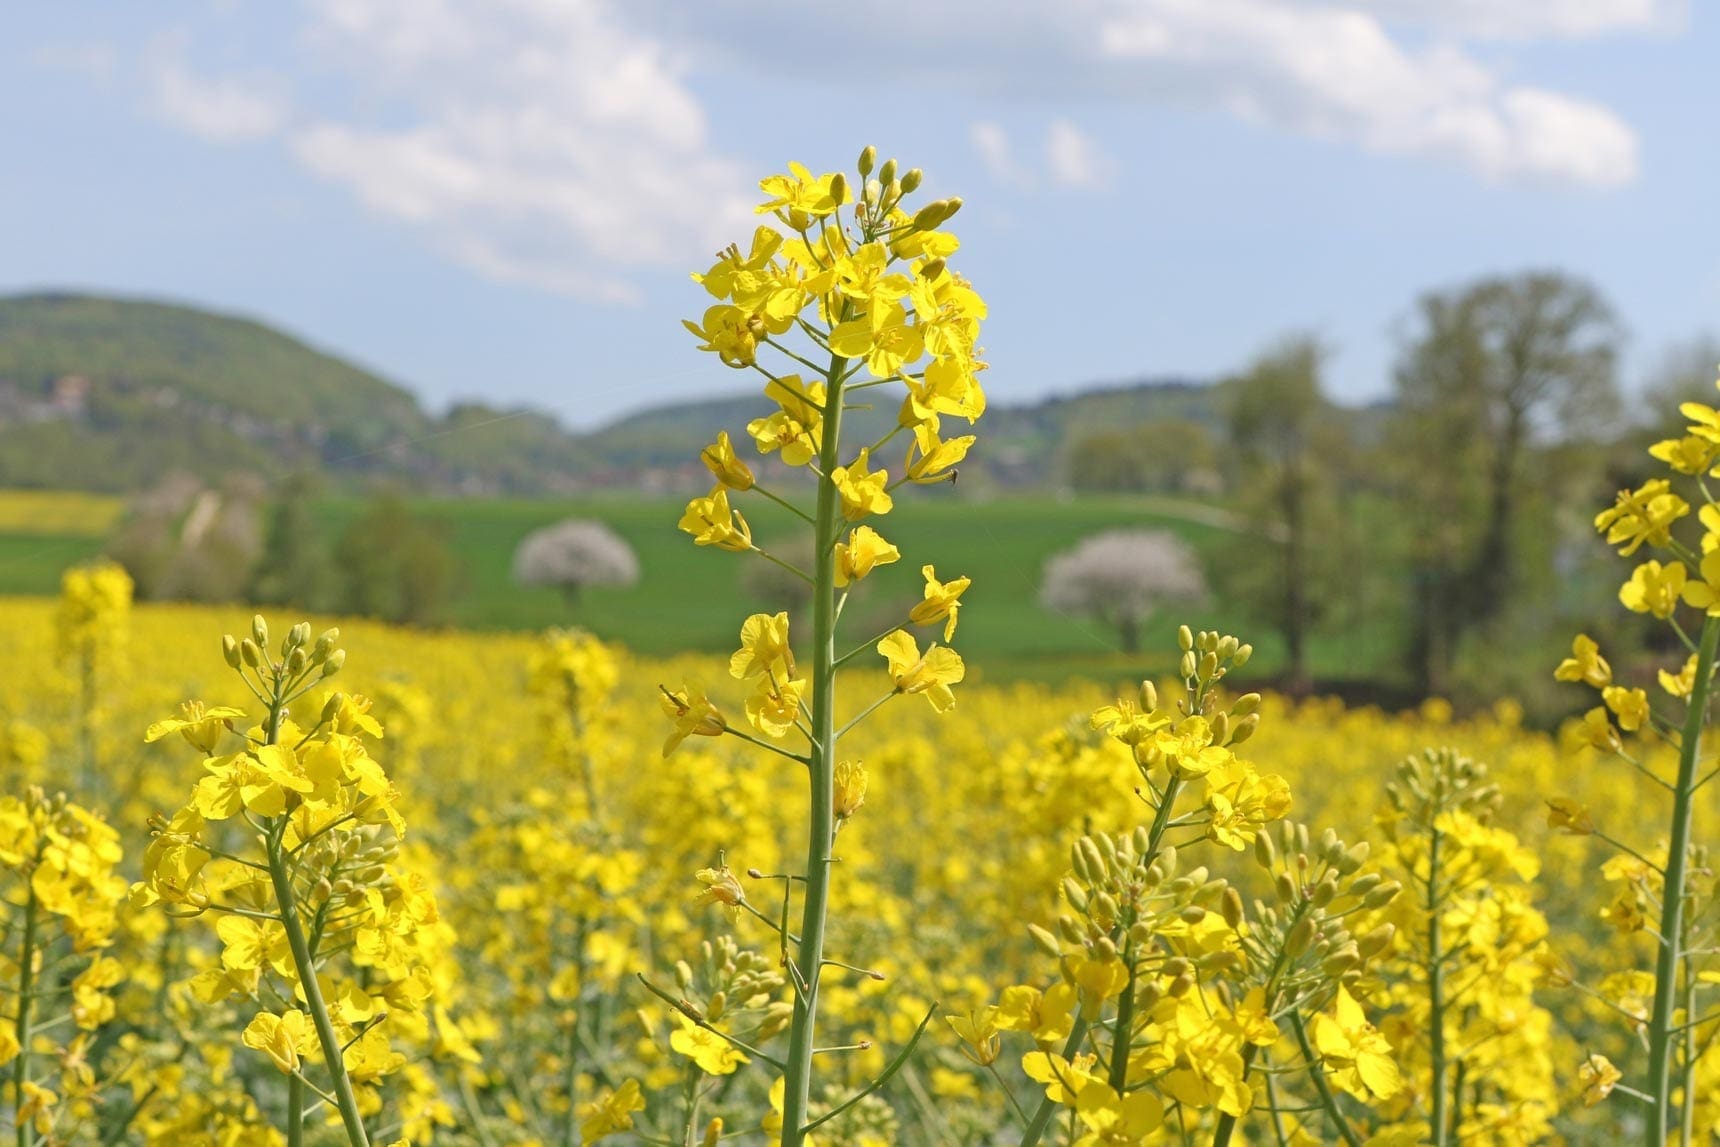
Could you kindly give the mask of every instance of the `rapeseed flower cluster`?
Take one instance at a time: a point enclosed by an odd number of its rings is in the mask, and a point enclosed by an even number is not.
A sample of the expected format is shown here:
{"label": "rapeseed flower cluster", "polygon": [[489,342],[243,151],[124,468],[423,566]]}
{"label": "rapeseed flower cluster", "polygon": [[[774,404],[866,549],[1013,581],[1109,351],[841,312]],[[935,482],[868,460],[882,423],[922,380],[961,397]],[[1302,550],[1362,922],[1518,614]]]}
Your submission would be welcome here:
{"label": "rapeseed flower cluster", "polygon": [[[811,587],[811,613],[798,624],[811,658],[796,660],[788,612],[747,617],[729,673],[748,687],[741,724],[697,688],[662,689],[662,708],[673,723],[665,756],[692,737],[736,736],[804,766],[809,796],[805,868],[779,878],[785,895],[779,917],[758,916],[775,931],[788,961],[793,1011],[782,1061],[781,1143],[798,1147],[825,1117],[810,1117],[815,1036],[824,969],[843,964],[825,957],[836,830],[860,809],[867,779],[862,762],[842,754],[840,742],[867,716],[896,696],[922,695],[939,714],[953,709],[966,666],[951,646],[969,577],[940,578],[934,564],[922,566],[923,596],[904,619],[846,652],[838,652],[841,617],[856,585],[902,556],[874,524],[892,511],[901,486],[953,481],[976,437],[947,434],[947,418],[974,423],[985,409],[978,338],[986,303],[951,264],[960,242],[941,227],[961,209],[959,198],[908,206],[924,177],[866,149],[859,158],[855,183],[843,172],[815,175],[799,164],[762,181],[759,213],[772,221],[756,229],[745,250],[732,244],[697,280],[716,301],[686,328],[726,366],[759,374],[773,410],[746,426],[759,455],[813,476],[810,506],[794,501],[804,483],[767,489],[724,430],[700,456],[716,482],[708,495],[691,501],[679,525],[697,544],[756,555],[779,565]],[[767,499],[802,520],[811,536],[812,569],[801,569],[758,545],[739,498]],[[836,719],[838,667],[873,648],[885,661],[890,689],[840,728]],[[885,387],[902,393],[896,424],[873,443],[855,445],[842,438],[844,415]],[[739,884],[710,885],[711,895],[731,906],[746,905]],[[895,478],[886,451],[898,440],[906,443]],[[912,630],[933,629],[923,642]]]}

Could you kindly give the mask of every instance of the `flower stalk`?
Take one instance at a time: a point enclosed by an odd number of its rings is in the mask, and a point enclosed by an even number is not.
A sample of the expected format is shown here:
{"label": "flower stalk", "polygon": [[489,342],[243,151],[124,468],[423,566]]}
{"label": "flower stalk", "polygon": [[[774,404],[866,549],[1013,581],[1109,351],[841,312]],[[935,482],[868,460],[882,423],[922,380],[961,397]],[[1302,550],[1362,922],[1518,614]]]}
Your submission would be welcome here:
{"label": "flower stalk", "polygon": [[1655,975],[1656,989],[1648,1027],[1649,1075],[1645,1090],[1654,1104],[1644,1143],[1661,1147],[1677,1113],[1672,1101],[1673,1015],[1680,993],[1680,968],[1685,956],[1682,950],[1688,859],[1701,740],[1710,697],[1716,649],[1720,644],[1720,616],[1707,615],[1700,637],[1694,677],[1680,743],[1679,762],[1670,830]]}

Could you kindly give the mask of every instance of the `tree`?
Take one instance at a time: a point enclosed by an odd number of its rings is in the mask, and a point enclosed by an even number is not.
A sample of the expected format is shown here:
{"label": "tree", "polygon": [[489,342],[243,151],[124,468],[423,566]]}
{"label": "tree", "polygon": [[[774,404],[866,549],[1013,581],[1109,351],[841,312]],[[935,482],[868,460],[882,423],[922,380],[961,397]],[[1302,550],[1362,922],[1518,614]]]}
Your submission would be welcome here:
{"label": "tree", "polygon": [[1114,628],[1125,653],[1137,652],[1142,622],[1164,603],[1195,601],[1205,596],[1205,582],[1192,550],[1176,536],[1162,531],[1121,529],[1089,536],[1070,550],[1053,555],[1047,562],[1041,590],[1041,602],[1052,610],[1088,616]]}
{"label": "tree", "polygon": [[517,547],[513,561],[513,579],[523,586],[547,586],[559,589],[570,607],[576,604],[583,589],[603,586],[626,587],[636,584],[640,573],[637,557],[627,542],[602,522],[586,519],[568,519],[529,533]]}
{"label": "tree", "polygon": [[318,478],[302,471],[282,481],[266,513],[261,557],[252,576],[247,599],[259,605],[287,605],[303,609],[320,608],[326,604],[330,575],[326,545],[311,502],[318,489]]}
{"label": "tree", "polygon": [[402,623],[423,624],[439,620],[459,578],[459,566],[439,523],[429,523],[414,516],[401,496],[390,493],[378,497],[364,515],[353,521],[340,535],[335,548],[336,566],[340,579],[340,607],[344,612]]}
{"label": "tree", "polygon": [[1242,507],[1256,525],[1255,546],[1263,538],[1273,557],[1269,563],[1242,560],[1225,563],[1231,582],[1258,582],[1264,573],[1266,583],[1233,585],[1237,598],[1264,607],[1260,612],[1285,638],[1287,688],[1294,693],[1308,689],[1307,647],[1309,632],[1317,620],[1324,597],[1315,586],[1318,551],[1316,535],[1332,538],[1326,476],[1341,436],[1321,387],[1320,374],[1326,352],[1312,336],[1294,336],[1257,358],[1246,373],[1232,381],[1228,426],[1242,472]]}
{"label": "tree", "polygon": [[1532,273],[1481,280],[1455,291],[1428,294],[1419,301],[1414,332],[1403,349],[1395,376],[1399,411],[1392,447],[1405,469],[1399,475],[1404,499],[1420,525],[1413,553],[1412,664],[1419,686],[1427,692],[1444,692],[1462,635],[1499,616],[1510,600],[1520,575],[1514,538],[1520,512],[1534,485],[1526,462],[1533,452],[1599,431],[1617,410],[1615,370],[1620,329],[1609,305],[1590,284],[1558,273]]}

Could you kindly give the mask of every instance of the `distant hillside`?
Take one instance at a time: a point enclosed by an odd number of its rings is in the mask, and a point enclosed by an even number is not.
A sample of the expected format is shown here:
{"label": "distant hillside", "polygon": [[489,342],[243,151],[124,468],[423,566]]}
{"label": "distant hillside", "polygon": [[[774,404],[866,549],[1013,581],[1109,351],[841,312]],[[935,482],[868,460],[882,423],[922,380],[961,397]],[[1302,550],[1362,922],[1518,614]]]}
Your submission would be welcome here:
{"label": "distant hillside", "polygon": [[[296,471],[319,471],[340,484],[381,480],[408,482],[417,490],[449,493],[538,495],[604,488],[681,492],[706,481],[696,455],[720,427],[744,441],[746,423],[771,409],[761,393],[663,406],[635,413],[590,434],[574,434],[544,413],[466,404],[434,417],[404,388],[254,321],[156,302],[63,294],[0,297],[0,486],[130,491],[147,487],[178,470],[212,481],[241,470],[272,479]],[[1186,380],[1140,380],[1073,392],[1025,405],[994,405],[985,417],[984,447],[964,469],[964,480],[1041,487],[1059,482],[1066,453],[1090,435],[1168,419],[1203,424],[1221,439],[1225,388]],[[884,398],[878,407],[848,414],[853,441],[881,438],[896,423],[896,401]],[[889,466],[907,443],[898,438],[888,449]]]}

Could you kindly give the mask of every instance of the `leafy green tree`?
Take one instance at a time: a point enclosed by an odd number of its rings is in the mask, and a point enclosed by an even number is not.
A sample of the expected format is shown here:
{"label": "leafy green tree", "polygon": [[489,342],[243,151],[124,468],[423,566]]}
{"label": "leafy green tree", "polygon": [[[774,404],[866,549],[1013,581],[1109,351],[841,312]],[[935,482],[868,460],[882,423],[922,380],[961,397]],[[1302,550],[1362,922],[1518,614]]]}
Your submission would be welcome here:
{"label": "leafy green tree", "polygon": [[312,472],[299,472],[281,481],[266,512],[262,553],[252,577],[247,597],[254,603],[264,605],[288,605],[303,609],[325,608],[329,603],[332,579],[327,545],[312,505],[321,484]]}
{"label": "leafy green tree", "polygon": [[341,533],[335,548],[335,565],[338,575],[342,611],[405,624],[428,624],[441,621],[447,604],[459,581],[460,568],[441,524],[416,517],[400,494],[384,493]]}
{"label": "leafy green tree", "polygon": [[1582,452],[1557,448],[1604,431],[1617,413],[1616,362],[1620,328],[1611,308],[1596,288],[1583,281],[1555,272],[1483,279],[1453,291],[1429,293],[1418,304],[1413,332],[1402,350],[1396,373],[1398,412],[1389,447],[1406,513],[1414,520],[1411,662],[1420,689],[1444,693],[1464,634],[1501,616],[1521,584],[1519,519],[1553,475],[1533,462],[1557,458],[1567,465],[1580,463]]}
{"label": "leafy green tree", "polygon": [[1312,336],[1300,335],[1288,338],[1256,359],[1246,372],[1230,382],[1229,430],[1239,466],[1239,507],[1255,528],[1248,545],[1257,554],[1263,538],[1270,558],[1264,562],[1239,554],[1224,563],[1226,587],[1233,598],[1260,606],[1261,619],[1275,626],[1285,642],[1287,690],[1304,691],[1309,686],[1308,645],[1310,634],[1330,597],[1332,544],[1337,532],[1330,470],[1345,450],[1344,429],[1323,392],[1320,375],[1326,352]]}

